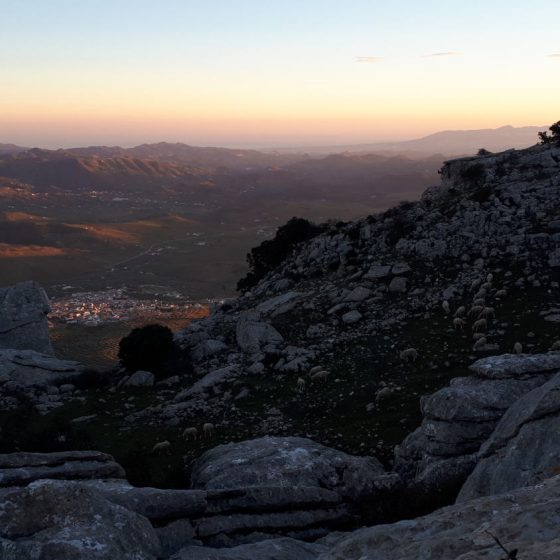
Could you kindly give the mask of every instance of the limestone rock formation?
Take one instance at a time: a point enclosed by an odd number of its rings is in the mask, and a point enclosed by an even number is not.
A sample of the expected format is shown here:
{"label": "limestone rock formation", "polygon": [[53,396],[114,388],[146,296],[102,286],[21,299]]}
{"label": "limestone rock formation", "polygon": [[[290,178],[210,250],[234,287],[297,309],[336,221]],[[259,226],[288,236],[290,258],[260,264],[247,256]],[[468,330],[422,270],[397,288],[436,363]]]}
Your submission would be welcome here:
{"label": "limestone rock formation", "polygon": [[488,440],[483,444],[478,455],[478,464],[462,488],[457,501],[462,502],[475,498],[499,493],[526,486],[532,486],[560,472],[560,373],[546,383],[520,398],[506,412]]}
{"label": "limestone rock formation", "polygon": [[46,316],[50,311],[49,301],[43,289],[34,281],[20,283],[11,287],[0,288],[0,348],[6,348],[22,350],[32,350],[53,356],[54,352],[50,340]]}

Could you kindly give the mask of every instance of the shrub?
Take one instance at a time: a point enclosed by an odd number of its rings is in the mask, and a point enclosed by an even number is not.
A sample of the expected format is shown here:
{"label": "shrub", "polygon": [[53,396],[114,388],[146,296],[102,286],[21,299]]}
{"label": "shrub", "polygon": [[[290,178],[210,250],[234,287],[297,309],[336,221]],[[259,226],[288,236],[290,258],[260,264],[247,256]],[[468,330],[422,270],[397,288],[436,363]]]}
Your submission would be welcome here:
{"label": "shrub", "polygon": [[285,260],[297,244],[308,240],[316,236],[324,230],[324,226],[314,224],[305,219],[294,217],[278,229],[273,239],[263,241],[258,247],[253,248],[247,256],[247,259],[250,269],[248,274],[237,283],[237,290],[247,290],[254,286],[269,272],[275,268]]}
{"label": "shrub", "polygon": [[486,171],[484,165],[480,163],[476,163],[467,167],[461,171],[461,177],[465,180],[469,182],[474,185],[480,185],[484,180],[486,176]]}
{"label": "shrub", "polygon": [[550,135],[545,131],[537,133],[542,145],[543,144],[554,144],[560,147],[560,120],[549,127]]}
{"label": "shrub", "polygon": [[118,356],[122,366],[132,372],[139,370],[147,370],[157,374],[162,369],[166,362],[173,354],[177,349],[173,339],[173,334],[171,330],[164,326],[156,324],[152,324],[142,327],[133,329],[130,333],[119,342],[119,349]]}

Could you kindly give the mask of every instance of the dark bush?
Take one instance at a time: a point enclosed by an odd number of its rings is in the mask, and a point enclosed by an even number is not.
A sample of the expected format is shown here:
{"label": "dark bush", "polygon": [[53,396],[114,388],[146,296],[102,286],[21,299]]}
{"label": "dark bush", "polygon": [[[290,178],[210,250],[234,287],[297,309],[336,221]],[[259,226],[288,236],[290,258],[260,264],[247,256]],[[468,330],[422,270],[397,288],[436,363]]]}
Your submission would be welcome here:
{"label": "dark bush", "polygon": [[492,152],[484,148],[480,148],[477,153],[478,156],[486,156],[491,154]]}
{"label": "dark bush", "polygon": [[294,217],[278,229],[273,239],[263,241],[258,247],[253,248],[247,256],[247,259],[250,269],[248,274],[238,282],[237,289],[241,291],[249,289],[254,286],[269,272],[275,268],[285,260],[297,244],[308,240],[316,236],[323,231],[326,227],[314,224],[305,219]]}
{"label": "dark bush", "polygon": [[121,365],[129,371],[145,370],[150,371],[156,374],[160,373],[169,359],[179,350],[174,342],[172,331],[167,327],[156,324],[152,324],[142,327],[133,329],[130,333],[119,342],[119,350],[118,355]]}
{"label": "dark bush", "polygon": [[560,147],[560,120],[549,127],[550,135],[546,132],[539,132],[538,136],[542,144],[554,144]]}

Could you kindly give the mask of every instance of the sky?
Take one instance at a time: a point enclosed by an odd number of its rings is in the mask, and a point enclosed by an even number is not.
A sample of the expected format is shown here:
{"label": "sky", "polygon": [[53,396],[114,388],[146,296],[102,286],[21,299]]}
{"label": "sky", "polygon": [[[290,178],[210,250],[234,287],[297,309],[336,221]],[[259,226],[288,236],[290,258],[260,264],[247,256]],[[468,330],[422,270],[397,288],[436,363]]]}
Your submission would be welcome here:
{"label": "sky", "polygon": [[0,141],[29,146],[58,147],[99,144],[128,146],[146,142],[179,141],[199,145],[248,146],[329,145],[413,138],[441,130],[551,124],[560,119],[560,2],[515,0],[406,0],[388,2],[374,0],[45,0],[0,0]]}

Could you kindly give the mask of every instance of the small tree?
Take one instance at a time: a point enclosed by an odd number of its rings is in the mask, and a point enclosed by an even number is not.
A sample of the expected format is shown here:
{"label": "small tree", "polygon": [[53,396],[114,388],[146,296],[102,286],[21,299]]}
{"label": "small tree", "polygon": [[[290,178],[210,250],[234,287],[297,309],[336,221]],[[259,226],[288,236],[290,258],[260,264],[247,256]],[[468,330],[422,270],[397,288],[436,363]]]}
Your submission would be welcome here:
{"label": "small tree", "polygon": [[157,373],[164,365],[167,360],[173,353],[176,348],[173,338],[173,333],[169,328],[158,324],[151,324],[143,327],[133,329],[130,334],[120,340],[118,356],[122,366],[132,372],[142,369]]}
{"label": "small tree", "polygon": [[554,144],[560,147],[560,120],[549,127],[550,135],[545,131],[539,132],[538,134],[541,144]]}

